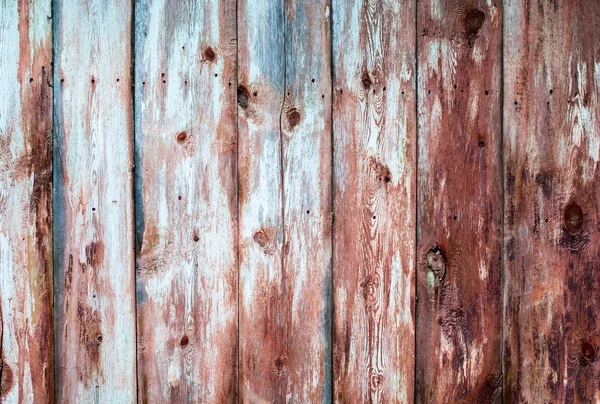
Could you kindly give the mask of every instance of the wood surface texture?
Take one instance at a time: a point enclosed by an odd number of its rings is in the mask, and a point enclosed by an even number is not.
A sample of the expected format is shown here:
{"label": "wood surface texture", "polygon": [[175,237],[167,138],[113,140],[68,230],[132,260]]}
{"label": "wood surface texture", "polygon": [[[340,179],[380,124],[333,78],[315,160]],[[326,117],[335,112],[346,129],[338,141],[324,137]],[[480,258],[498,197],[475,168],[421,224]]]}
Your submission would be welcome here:
{"label": "wood surface texture", "polygon": [[237,262],[236,123],[237,119],[235,62],[236,58],[236,2],[231,0],[174,1],[139,0],[135,2],[136,24],[135,34],[136,188],[136,253],[138,356],[138,389],[140,402],[231,402],[237,399]]}
{"label": "wood surface texture", "polygon": [[8,403],[44,403],[53,400],[54,384],[52,294],[52,124],[52,39],[51,0],[0,1],[0,250],[0,401]]}
{"label": "wood surface texture", "polygon": [[238,90],[239,181],[240,369],[240,401],[249,403],[266,402],[327,402],[331,400],[331,230],[332,211],[331,182],[331,126],[330,5],[328,0],[271,0],[259,2],[240,0],[238,4]]}
{"label": "wood surface texture", "polygon": [[333,61],[334,104],[333,113],[335,206],[334,239],[334,398],[337,403],[362,402],[368,403],[412,402],[414,393],[415,289],[415,193],[416,189],[415,44],[415,0],[358,1],[333,0]]}
{"label": "wood surface texture", "polygon": [[134,401],[136,396],[136,361],[133,202],[133,104],[131,74],[131,36],[132,6],[127,0],[55,0],[53,9],[54,39],[54,247],[55,281],[56,401],[63,403],[120,403]]}
{"label": "wood surface texture", "polygon": [[501,354],[502,318],[501,252],[502,248],[501,97],[502,82],[501,49],[502,10],[500,2],[477,0],[448,1],[422,0],[419,4],[417,23],[418,79],[418,142],[417,284],[416,401],[437,403],[497,401],[501,396],[502,378]]}
{"label": "wood surface texture", "polygon": [[600,197],[600,0],[0,0],[0,403],[600,403]]}
{"label": "wood surface texture", "polygon": [[600,154],[600,31],[598,25],[600,3],[596,1],[547,1],[534,5],[524,0],[510,0],[505,3],[504,54],[504,180],[506,196],[505,211],[505,290],[504,353],[505,363],[504,394],[506,402],[583,403],[600,402],[600,369],[598,359],[600,340],[600,321],[597,314],[600,303],[600,197],[600,172],[598,165]]}

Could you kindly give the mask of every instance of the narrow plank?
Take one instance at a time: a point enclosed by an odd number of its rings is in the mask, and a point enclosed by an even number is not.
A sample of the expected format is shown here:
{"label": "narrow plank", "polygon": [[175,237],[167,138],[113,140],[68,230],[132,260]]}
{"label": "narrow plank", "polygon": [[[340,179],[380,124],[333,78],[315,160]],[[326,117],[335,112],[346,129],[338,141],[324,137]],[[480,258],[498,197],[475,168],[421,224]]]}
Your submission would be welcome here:
{"label": "narrow plank", "polygon": [[274,0],[259,2],[241,0],[238,4],[238,33],[239,85],[238,89],[240,249],[240,391],[242,402],[328,402],[331,398],[331,137],[330,8],[329,0]]}
{"label": "narrow plank", "polygon": [[415,262],[416,119],[415,112],[415,0],[394,1],[388,0],[358,1],[333,0],[333,41],[334,102],[333,115],[334,145],[334,302],[334,389],[336,402],[397,403],[413,402],[414,392]]}
{"label": "narrow plank", "polygon": [[581,403],[600,402],[598,351],[600,344],[600,321],[597,314],[600,303],[600,246],[600,202],[597,196],[600,185],[599,157],[600,109],[600,32],[597,25],[600,8],[599,2],[570,0],[532,3],[525,0],[510,0],[506,2],[504,37],[505,95],[505,250],[506,291],[505,304],[505,402],[556,402]]}
{"label": "narrow plank", "polygon": [[236,160],[237,140],[236,69],[236,0],[169,1],[137,0],[136,5],[135,66],[136,110],[136,191],[138,370],[139,402],[198,402],[227,403],[237,401],[237,317],[237,215]]}
{"label": "narrow plank", "polygon": [[54,218],[56,297],[55,323],[56,331],[56,393],[58,402],[112,402],[127,403],[136,400],[134,264],[133,257],[133,158],[133,131],[131,65],[131,3],[125,0],[94,0],[80,1],[60,0],[54,2],[53,12],[55,39],[55,125]]}
{"label": "narrow plank", "polygon": [[493,0],[454,0],[448,1],[424,0],[419,3],[417,23],[418,45],[418,128],[417,277],[417,337],[416,392],[417,402],[499,402],[501,398],[502,377],[502,271],[501,262],[502,240],[501,89],[501,2]]}
{"label": "narrow plank", "polygon": [[0,1],[0,282],[0,401],[7,403],[27,402],[34,403],[53,402],[54,381],[52,271],[52,140],[52,79],[51,75],[52,41],[51,0],[16,1]]}

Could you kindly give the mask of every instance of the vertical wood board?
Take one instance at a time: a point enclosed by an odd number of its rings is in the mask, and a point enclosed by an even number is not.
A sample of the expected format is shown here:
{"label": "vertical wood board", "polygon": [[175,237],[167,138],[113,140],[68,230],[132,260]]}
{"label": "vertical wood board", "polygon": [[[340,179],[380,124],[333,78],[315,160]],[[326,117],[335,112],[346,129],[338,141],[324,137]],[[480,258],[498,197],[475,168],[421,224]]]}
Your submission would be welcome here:
{"label": "vertical wood board", "polygon": [[56,390],[58,402],[133,402],[136,398],[136,364],[132,174],[133,168],[133,133],[131,63],[131,33],[132,7],[128,0],[96,0],[78,1],[62,0],[54,2],[53,13],[55,31],[54,74],[55,91],[54,182],[54,223],[56,295],[55,323],[56,335]]}
{"label": "vertical wood board", "polygon": [[505,132],[504,149],[505,193],[505,319],[504,326],[505,348],[505,402],[558,402],[581,403],[600,402],[600,369],[598,359],[600,343],[600,322],[597,315],[600,304],[600,247],[600,202],[598,195],[600,172],[598,165],[600,154],[600,33],[598,26],[600,3],[593,1],[551,1],[534,4],[524,0],[508,0],[505,5],[504,54],[504,112]]}
{"label": "vertical wood board", "polygon": [[330,6],[326,0],[238,2],[238,82],[240,245],[240,388],[242,402],[328,402],[331,396],[331,335],[331,151]]}
{"label": "vertical wood board", "polygon": [[237,276],[236,122],[237,118],[235,61],[236,55],[235,0],[180,1],[138,0],[136,4],[135,66],[136,102],[136,184],[138,375],[139,401],[144,402],[233,402],[237,400]]}
{"label": "vertical wood board", "polygon": [[502,238],[501,103],[501,72],[502,4],[493,0],[454,0],[448,1],[422,0],[417,12],[418,92],[418,130],[417,275],[416,402],[500,402],[502,383],[501,349],[502,329],[502,269],[501,264]]}
{"label": "vertical wood board", "polygon": [[416,131],[415,108],[415,1],[348,1],[333,0],[333,85],[334,91],[333,124],[334,148],[334,310],[334,402],[401,403],[413,401],[414,368],[415,242],[415,149]]}
{"label": "vertical wood board", "polygon": [[52,306],[52,113],[52,24],[49,0],[31,1],[0,1],[0,382],[0,401],[7,403],[29,402],[44,403],[53,401],[54,371]]}

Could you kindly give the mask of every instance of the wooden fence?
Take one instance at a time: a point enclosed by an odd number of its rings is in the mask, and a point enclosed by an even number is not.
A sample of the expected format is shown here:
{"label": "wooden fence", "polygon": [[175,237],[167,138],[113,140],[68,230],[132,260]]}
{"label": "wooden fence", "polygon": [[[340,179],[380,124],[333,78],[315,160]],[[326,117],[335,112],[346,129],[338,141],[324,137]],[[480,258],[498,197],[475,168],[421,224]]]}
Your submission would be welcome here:
{"label": "wooden fence", "polygon": [[594,0],[49,0],[0,0],[0,398],[7,403],[245,402],[304,403],[513,403],[600,402],[600,169],[600,1]]}

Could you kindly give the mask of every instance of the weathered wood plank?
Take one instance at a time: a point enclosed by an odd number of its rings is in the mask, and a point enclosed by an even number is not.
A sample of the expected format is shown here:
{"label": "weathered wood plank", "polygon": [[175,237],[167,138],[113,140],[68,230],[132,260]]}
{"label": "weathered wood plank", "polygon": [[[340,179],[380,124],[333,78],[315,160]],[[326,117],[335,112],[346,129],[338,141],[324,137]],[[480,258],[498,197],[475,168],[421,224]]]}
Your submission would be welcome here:
{"label": "weathered wood plank", "polygon": [[51,0],[0,1],[0,381],[0,401],[7,403],[27,402],[42,403],[53,402],[54,370],[52,305],[52,166],[52,79],[51,75],[52,39]]}
{"label": "weathered wood plank", "polygon": [[510,0],[506,2],[504,37],[505,123],[505,269],[506,273],[505,312],[505,402],[600,402],[598,351],[600,344],[600,321],[597,314],[600,303],[599,225],[600,221],[600,171],[598,167],[600,144],[600,33],[598,26],[600,3],[596,1],[547,1],[534,3],[524,0]]}
{"label": "weathered wood plank", "polygon": [[57,402],[132,402],[136,399],[134,266],[132,177],[133,133],[131,65],[131,3],[125,0],[97,0],[77,1],[54,1],[53,13],[55,37],[55,130],[54,217],[56,296],[55,316],[57,365],[56,376]]}
{"label": "weathered wood plank", "polygon": [[238,320],[237,303],[237,215],[236,160],[237,140],[236,69],[236,0],[169,1],[137,0],[136,5],[135,87],[136,91],[136,190],[138,357],[139,398],[141,402],[205,402],[224,403],[237,401]]}
{"label": "weathered wood plank", "polygon": [[238,2],[239,62],[238,103],[239,107],[240,289],[240,390],[242,402],[325,402],[331,399],[331,209],[331,131],[330,8],[328,0],[275,0],[256,2],[243,0]]}
{"label": "weathered wood plank", "polygon": [[333,111],[335,208],[334,237],[334,389],[336,402],[383,402],[404,403],[413,401],[414,356],[415,254],[415,141],[416,137],[415,102],[415,1],[357,1],[333,0],[334,107]]}
{"label": "weathered wood plank", "polygon": [[499,402],[501,398],[502,283],[501,278],[502,187],[501,154],[501,2],[489,0],[424,0],[419,3],[417,23],[418,81],[418,186],[417,219],[418,225],[416,387],[417,402]]}

